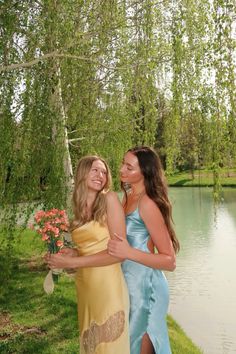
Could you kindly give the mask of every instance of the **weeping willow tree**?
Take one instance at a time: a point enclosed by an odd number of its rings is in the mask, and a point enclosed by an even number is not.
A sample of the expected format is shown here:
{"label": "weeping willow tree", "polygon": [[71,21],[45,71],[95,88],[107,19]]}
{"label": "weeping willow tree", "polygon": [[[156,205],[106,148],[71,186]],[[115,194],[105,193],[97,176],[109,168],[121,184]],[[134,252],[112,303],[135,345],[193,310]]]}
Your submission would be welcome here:
{"label": "weeping willow tree", "polygon": [[[35,207],[50,208],[67,208],[69,204],[71,187],[73,183],[73,169],[79,157],[85,154],[100,154],[107,158],[115,176],[123,153],[133,142],[141,142],[142,130],[138,128],[139,115],[133,115],[136,106],[145,107],[141,117],[145,125],[145,143],[153,144],[156,117],[151,112],[155,95],[146,98],[149,85],[154,93],[154,83],[151,78],[149,69],[145,72],[136,69],[139,65],[139,53],[143,53],[142,67],[146,68],[144,60],[148,59],[149,44],[145,37],[146,30],[151,37],[152,29],[147,30],[147,20],[144,25],[138,11],[148,12],[148,2],[144,10],[137,8],[135,4],[122,1],[44,1],[5,1],[0,10],[1,22],[0,89],[1,115],[0,127],[1,145],[0,143],[1,224],[5,226],[6,235],[1,246],[1,257],[4,277],[10,276],[13,263],[14,228],[19,221],[26,220]],[[136,82],[144,85],[138,90],[136,102],[130,106]],[[138,31],[143,34],[139,45]],[[130,50],[133,40],[138,44]],[[150,8],[147,16],[151,16]]]}
{"label": "weeping willow tree", "polygon": [[80,155],[90,153],[101,154],[107,157],[115,173],[124,150],[134,143],[154,144],[155,140],[157,88],[155,84],[155,42],[154,29],[156,25],[154,4],[150,1],[140,3],[120,1],[95,2],[65,1],[50,1],[24,2],[11,1],[3,3],[1,11],[2,27],[2,63],[1,70],[2,130],[3,135],[1,180],[3,186],[2,203],[6,205],[23,201],[38,200],[48,207],[55,206],[62,207],[66,205],[66,198],[73,182],[73,166]]}
{"label": "weeping willow tree", "polygon": [[73,182],[73,167],[79,156],[89,153],[100,153],[108,159],[115,173],[124,150],[132,144],[149,144],[158,147],[168,173],[173,172],[177,168],[192,168],[210,165],[217,176],[217,169],[222,165],[233,165],[235,161],[235,42],[235,5],[231,2],[200,0],[194,2],[187,0],[179,2],[146,0],[138,1],[60,1],[30,2],[5,1],[1,8],[1,128],[2,139],[1,152],[1,179],[3,187],[2,203],[38,199],[49,205],[65,206],[66,198]]}
{"label": "weeping willow tree", "polygon": [[158,149],[167,172],[171,173],[177,169],[191,169],[193,174],[195,168],[208,167],[214,171],[215,185],[219,186],[219,172],[221,167],[234,167],[236,158],[235,53],[236,33],[236,9],[233,1],[213,0],[180,1],[128,0],[89,1],[73,0],[49,0],[27,1],[5,0],[0,6],[1,35],[0,52],[0,186],[1,222],[7,225],[7,235],[4,248],[9,249],[13,239],[8,225],[14,226],[18,220],[20,211],[30,214],[35,206],[64,208],[68,206],[73,179],[73,171],[79,157],[91,153],[101,154],[109,161],[117,187],[117,172],[124,150],[135,144],[148,144]]}
{"label": "weeping willow tree", "polygon": [[213,170],[215,187],[220,185],[219,168],[227,166],[231,169],[235,164],[235,111],[235,54],[236,35],[235,30],[235,19],[236,5],[231,1],[215,1],[201,0],[193,2],[188,0],[179,2],[164,2],[161,19],[158,28],[166,31],[161,33],[166,40],[166,52],[163,69],[165,76],[158,88],[162,95],[162,106],[164,110],[158,110],[161,118],[161,128],[157,134],[161,142],[158,146],[165,159],[167,172],[171,173],[176,169],[190,169],[194,172],[195,168],[207,167]]}

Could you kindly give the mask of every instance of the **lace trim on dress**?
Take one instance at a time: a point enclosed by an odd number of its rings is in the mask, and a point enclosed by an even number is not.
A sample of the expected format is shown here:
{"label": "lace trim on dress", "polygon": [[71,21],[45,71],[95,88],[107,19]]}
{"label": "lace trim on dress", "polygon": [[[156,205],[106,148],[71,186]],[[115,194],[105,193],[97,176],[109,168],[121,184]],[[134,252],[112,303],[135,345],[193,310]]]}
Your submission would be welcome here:
{"label": "lace trim on dress", "polygon": [[112,342],[119,338],[124,330],[125,324],[125,315],[124,311],[119,311],[114,314],[110,316],[104,324],[100,325],[93,321],[88,329],[84,331],[82,337],[82,341],[86,354],[93,354],[98,344],[105,342]]}

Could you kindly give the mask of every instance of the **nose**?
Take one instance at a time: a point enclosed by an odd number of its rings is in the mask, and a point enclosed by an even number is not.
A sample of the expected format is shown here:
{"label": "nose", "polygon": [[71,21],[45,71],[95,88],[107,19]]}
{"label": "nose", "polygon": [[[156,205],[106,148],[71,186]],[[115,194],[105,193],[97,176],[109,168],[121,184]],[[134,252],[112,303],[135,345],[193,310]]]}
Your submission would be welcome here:
{"label": "nose", "polygon": [[123,173],[125,170],[125,166],[123,164],[120,168],[120,173]]}
{"label": "nose", "polygon": [[103,171],[99,171],[98,169],[97,174],[97,175],[99,178],[103,178],[103,175],[104,177]]}

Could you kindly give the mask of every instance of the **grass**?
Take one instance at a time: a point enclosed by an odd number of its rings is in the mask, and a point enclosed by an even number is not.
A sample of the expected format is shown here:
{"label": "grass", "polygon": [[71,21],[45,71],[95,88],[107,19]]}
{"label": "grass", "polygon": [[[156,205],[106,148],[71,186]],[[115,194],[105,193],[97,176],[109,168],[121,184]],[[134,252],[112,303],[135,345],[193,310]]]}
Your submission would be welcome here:
{"label": "grass", "polygon": [[168,327],[170,340],[172,352],[172,354],[203,354],[203,351],[195,345],[189,337],[188,338],[182,328],[178,325],[174,319],[169,316],[168,315],[167,324],[168,322]]}
{"label": "grass", "polygon": [[[44,253],[44,245],[32,231],[26,230],[21,235],[15,252],[15,256],[18,260],[19,268],[12,276],[4,290],[5,296],[1,297],[0,308],[0,353],[41,354],[55,354],[59,353],[72,354],[78,354],[79,350],[76,295],[74,281],[65,275],[61,276],[59,282],[56,286],[53,294],[49,295],[45,294],[43,288],[43,281],[48,271],[42,260],[42,256]],[[172,318],[168,317],[168,325],[172,349],[172,354],[198,354],[202,353],[185,334],[184,332]]]}
{"label": "grass", "polygon": [[[170,176],[168,176],[168,184],[171,186],[213,186],[213,175],[212,170],[202,169],[200,170],[195,170],[193,176],[191,171],[189,170],[181,172],[177,172]],[[236,169],[222,169],[220,172],[220,182],[222,186],[227,187],[236,187]]]}

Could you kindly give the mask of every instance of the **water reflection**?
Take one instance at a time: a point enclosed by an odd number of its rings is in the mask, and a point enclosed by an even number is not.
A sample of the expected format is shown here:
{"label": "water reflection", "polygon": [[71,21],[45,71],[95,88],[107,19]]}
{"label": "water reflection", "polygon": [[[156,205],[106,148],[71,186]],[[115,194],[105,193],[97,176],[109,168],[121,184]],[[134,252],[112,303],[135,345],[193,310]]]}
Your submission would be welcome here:
{"label": "water reflection", "polygon": [[236,189],[230,189],[224,190],[223,197],[224,201],[215,209],[211,189],[187,188],[170,188],[170,195],[173,205],[173,211],[177,234],[181,243],[181,250],[177,259],[177,270],[173,273],[166,273],[169,281],[171,295],[170,312],[194,341],[203,349],[205,354],[230,354],[236,353],[236,278],[235,274],[236,268]]}

